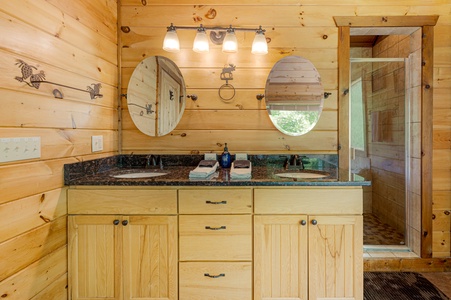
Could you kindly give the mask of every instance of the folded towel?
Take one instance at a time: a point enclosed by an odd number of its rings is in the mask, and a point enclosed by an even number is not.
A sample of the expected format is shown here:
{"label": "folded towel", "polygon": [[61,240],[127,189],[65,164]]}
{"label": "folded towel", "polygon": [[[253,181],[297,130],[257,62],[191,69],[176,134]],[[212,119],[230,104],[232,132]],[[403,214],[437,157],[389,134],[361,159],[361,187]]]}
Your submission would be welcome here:
{"label": "folded towel", "polygon": [[206,161],[201,161],[197,167],[189,173],[189,178],[205,178],[209,176],[214,173],[219,165],[220,164],[216,161],[213,163]]}
{"label": "folded towel", "polygon": [[231,179],[250,179],[252,170],[251,166],[251,162],[247,160],[238,160],[233,162],[231,168],[230,173]]}

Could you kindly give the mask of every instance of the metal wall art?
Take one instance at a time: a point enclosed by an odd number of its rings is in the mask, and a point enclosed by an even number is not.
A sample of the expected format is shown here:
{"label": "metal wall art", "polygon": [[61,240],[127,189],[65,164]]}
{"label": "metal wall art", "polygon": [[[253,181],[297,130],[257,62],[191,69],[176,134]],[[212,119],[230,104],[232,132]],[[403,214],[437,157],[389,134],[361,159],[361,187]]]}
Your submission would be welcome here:
{"label": "metal wall art", "polygon": [[[48,81],[45,80],[45,72],[42,70],[34,74],[34,70],[38,71],[36,67],[28,64],[24,60],[17,59],[16,65],[20,68],[22,76],[16,76],[15,78],[17,81],[26,83],[29,86],[34,88],[39,89],[42,83],[46,83],[55,85],[76,90],[89,93],[91,99],[101,98],[104,96],[100,93],[101,83],[94,84],[94,83],[89,86],[87,86],[86,90],[57,83]],[[55,88],[53,91],[54,98],[63,99],[63,95],[61,91]]]}
{"label": "metal wall art", "polygon": [[218,93],[220,98],[225,101],[227,101],[233,99],[235,95],[235,89],[232,85],[228,83],[229,80],[233,80],[233,76],[232,71],[235,71],[236,66],[232,64],[228,64],[230,65],[224,67],[220,75],[221,80],[225,80],[227,82],[226,83],[222,85],[219,89]]}

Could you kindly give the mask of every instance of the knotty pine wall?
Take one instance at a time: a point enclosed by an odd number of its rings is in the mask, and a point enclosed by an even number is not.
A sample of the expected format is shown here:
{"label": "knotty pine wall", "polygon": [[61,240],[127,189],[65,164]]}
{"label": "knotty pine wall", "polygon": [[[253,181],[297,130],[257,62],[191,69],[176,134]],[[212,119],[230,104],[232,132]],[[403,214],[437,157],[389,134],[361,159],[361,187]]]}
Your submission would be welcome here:
{"label": "knotty pine wall", "polygon": [[[0,137],[41,137],[41,159],[0,163],[0,295],[2,299],[19,300],[34,299],[67,299],[67,282],[66,191],[63,180],[63,165],[89,159],[116,154],[118,150],[117,100],[118,96],[117,21],[117,0],[16,0],[0,2]],[[46,80],[83,89],[93,83],[101,83],[103,98],[90,100],[90,94],[43,83],[38,90],[14,79],[21,74],[21,70],[15,62],[19,59],[34,67],[33,74],[44,71]],[[95,154],[91,153],[91,135],[104,135],[104,150]],[[65,99],[55,99],[52,94],[53,88],[60,88]]]}
{"label": "knotty pine wall", "polygon": [[[221,152],[226,141],[231,152],[266,153],[337,153],[338,136],[337,85],[337,29],[332,16],[367,16],[382,15],[393,16],[440,15],[434,30],[434,159],[433,250],[434,256],[450,257],[450,216],[445,213],[451,208],[451,174],[450,170],[451,154],[451,98],[451,2],[444,0],[419,1],[415,0],[394,1],[390,0],[346,0],[338,2],[334,0],[296,0],[228,1],[206,0],[200,5],[196,1],[182,0],[167,1],[123,0],[121,6],[122,93],[126,93],[128,82],[134,67],[147,56],[162,55],[173,60],[180,68],[187,84],[187,94],[197,94],[199,98],[196,102],[187,99],[187,108],[181,121],[174,131],[167,136],[155,138],[146,136],[137,131],[128,115],[126,99],[122,97],[122,143],[121,150],[125,153],[186,153]],[[264,101],[256,100],[255,95],[264,92],[266,78],[274,63],[287,55],[299,55],[311,60],[320,73],[325,90],[333,94],[325,102],[324,111],[318,124],[312,132],[300,137],[292,137],[280,134],[274,127],[267,116]],[[195,31],[178,30],[182,51],[176,54],[163,51],[161,47],[166,30],[171,22],[179,26],[217,26],[256,27],[261,24],[267,31],[266,35],[269,41],[269,54],[265,56],[255,56],[249,53],[253,38],[253,33],[236,32],[240,48],[237,54],[223,54],[220,47],[210,43],[210,53],[201,55],[191,51]],[[223,66],[231,63],[237,65],[231,83],[236,89],[236,95],[232,101],[226,103],[218,97],[218,88],[226,82],[219,80]]]}

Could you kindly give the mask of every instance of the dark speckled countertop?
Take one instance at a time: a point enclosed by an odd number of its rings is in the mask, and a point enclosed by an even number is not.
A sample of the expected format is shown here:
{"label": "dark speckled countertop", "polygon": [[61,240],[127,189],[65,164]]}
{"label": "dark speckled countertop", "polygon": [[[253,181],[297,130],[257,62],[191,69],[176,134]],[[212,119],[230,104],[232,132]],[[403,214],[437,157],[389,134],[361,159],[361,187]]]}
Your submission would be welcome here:
{"label": "dark speckled countertop", "polygon": [[[219,166],[215,173],[204,179],[190,179],[189,174],[203,158],[201,155],[117,155],[110,157],[64,165],[64,176],[65,184],[71,186],[79,185],[140,186],[367,186],[372,183],[359,176],[353,176],[354,180],[342,181],[337,180],[336,155],[309,155],[301,157],[305,165],[305,172],[315,172],[328,174],[328,176],[320,179],[303,179],[281,178],[274,174],[288,172],[303,172],[297,167],[290,166],[289,170],[283,169],[283,163],[291,156],[287,155],[250,155],[249,159],[252,163],[252,179],[230,179],[230,169],[223,169]],[[115,178],[114,175],[137,172],[160,172],[168,174],[156,177],[131,179],[127,178]]]}

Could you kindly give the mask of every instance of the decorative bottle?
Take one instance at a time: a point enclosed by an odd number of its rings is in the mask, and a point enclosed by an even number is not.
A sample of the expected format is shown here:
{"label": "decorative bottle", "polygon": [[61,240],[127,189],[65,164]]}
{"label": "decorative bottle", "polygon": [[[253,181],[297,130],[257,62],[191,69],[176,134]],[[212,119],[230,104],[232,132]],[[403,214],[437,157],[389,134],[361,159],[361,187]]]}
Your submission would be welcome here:
{"label": "decorative bottle", "polygon": [[231,156],[228,150],[227,143],[225,143],[224,151],[223,152],[221,156],[221,161],[220,163],[222,168],[230,168],[231,164]]}

